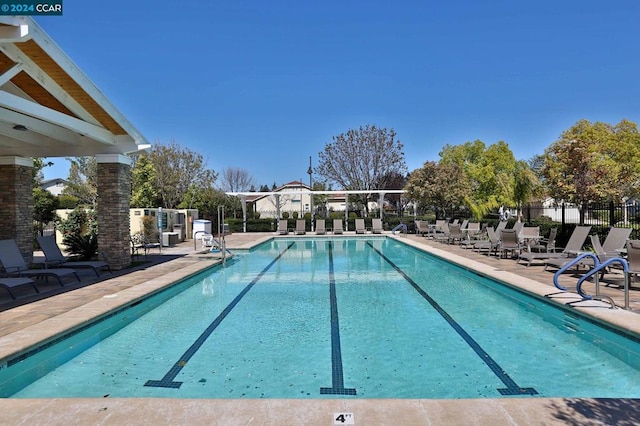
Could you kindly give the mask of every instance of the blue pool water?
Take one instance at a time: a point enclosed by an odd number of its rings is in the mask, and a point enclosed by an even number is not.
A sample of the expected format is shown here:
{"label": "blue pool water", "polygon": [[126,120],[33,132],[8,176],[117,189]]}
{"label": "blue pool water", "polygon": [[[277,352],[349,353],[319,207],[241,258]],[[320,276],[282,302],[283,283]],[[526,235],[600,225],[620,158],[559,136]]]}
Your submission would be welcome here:
{"label": "blue pool water", "polygon": [[52,397],[281,398],[466,398],[529,397],[587,397],[640,398],[640,342],[602,328],[568,310],[552,306],[388,238],[328,238],[324,239],[274,239],[222,267],[218,267],[189,280],[32,355],[0,369],[0,389],[5,397],[29,398]]}

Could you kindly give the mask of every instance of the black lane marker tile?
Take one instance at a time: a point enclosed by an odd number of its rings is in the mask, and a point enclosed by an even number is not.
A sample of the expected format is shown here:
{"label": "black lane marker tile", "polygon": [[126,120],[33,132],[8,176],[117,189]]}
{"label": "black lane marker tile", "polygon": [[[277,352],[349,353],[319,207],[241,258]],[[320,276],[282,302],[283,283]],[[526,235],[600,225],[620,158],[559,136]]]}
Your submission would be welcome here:
{"label": "black lane marker tile", "polygon": [[333,244],[330,240],[328,249],[329,261],[330,307],[331,313],[331,326],[332,370],[332,387],[320,387],[320,394],[345,395],[356,395],[356,388],[344,388],[343,367],[341,353],[339,318],[337,306],[336,285],[335,281],[333,257]]}
{"label": "black lane marker tile", "polygon": [[288,250],[296,243],[292,242],[255,277],[233,300],[203,332],[165,375],[161,380],[149,380],[143,385],[149,387],[179,388],[182,383],[174,381],[175,378],[186,365],[192,356],[197,352],[207,339],[233,309],[248,292],[261,278],[284,254]]}
{"label": "black lane marker tile", "polygon": [[367,244],[398,272],[447,322],[464,340],[476,353],[480,358],[505,385],[507,387],[497,389],[500,394],[505,395],[535,395],[539,393],[533,388],[523,388],[517,385],[515,382],[481,346],[433,299],[414,281],[392,261],[368,242]]}

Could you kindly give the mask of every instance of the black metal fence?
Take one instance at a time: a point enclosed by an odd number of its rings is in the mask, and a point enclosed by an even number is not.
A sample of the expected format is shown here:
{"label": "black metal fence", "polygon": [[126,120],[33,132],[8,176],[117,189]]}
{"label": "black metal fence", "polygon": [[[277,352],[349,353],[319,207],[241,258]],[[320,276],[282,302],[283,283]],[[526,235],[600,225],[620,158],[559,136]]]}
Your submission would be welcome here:
{"label": "black metal fence", "polygon": [[[589,203],[580,208],[579,206],[565,203],[554,205],[530,204],[522,209],[522,220],[526,223],[548,221],[556,223],[563,227],[570,225],[590,225],[599,234],[604,234],[612,226],[633,228],[631,238],[640,238],[640,204],[633,202],[620,204],[611,202],[605,203]],[[515,215],[515,209],[509,210]]]}

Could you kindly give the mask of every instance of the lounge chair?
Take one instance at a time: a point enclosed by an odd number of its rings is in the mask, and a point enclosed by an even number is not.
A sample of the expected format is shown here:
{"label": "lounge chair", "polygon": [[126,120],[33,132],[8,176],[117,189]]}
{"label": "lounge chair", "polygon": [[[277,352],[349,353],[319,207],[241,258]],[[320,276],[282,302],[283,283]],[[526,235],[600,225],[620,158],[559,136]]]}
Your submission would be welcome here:
{"label": "lounge chair", "polygon": [[507,258],[506,257],[507,252],[511,251],[511,258],[516,257],[516,253],[520,253],[519,233],[517,229],[500,229],[500,250],[502,254],[501,257]]}
{"label": "lounge chair", "polygon": [[464,232],[472,238],[477,234],[480,233],[481,229],[480,222],[469,222]]}
{"label": "lounge chair", "polygon": [[69,261],[63,254],[56,242],[55,236],[51,235],[52,236],[38,236],[37,241],[45,256],[45,264],[48,268],[52,266],[56,268],[67,267],[75,269],[80,268],[90,268],[95,272],[96,276],[100,276],[100,270],[107,269],[110,273],[112,272],[108,263],[104,261]]}
{"label": "lounge chair", "polygon": [[325,223],[325,219],[316,219],[315,227],[315,231],[316,235],[325,235],[326,233]]}
{"label": "lounge chair", "polygon": [[519,239],[524,240],[529,240],[538,241],[540,238],[540,227],[538,226],[530,227],[532,226],[523,226],[520,230],[519,235]]}
{"label": "lounge chair", "polygon": [[496,256],[500,247],[500,239],[492,227],[487,227],[488,240],[484,241],[479,241],[473,245],[473,250],[480,252],[487,251],[487,255],[496,254]]}
{"label": "lounge chair", "polygon": [[333,219],[333,234],[343,234],[343,223],[342,219]]}
{"label": "lounge chair", "polygon": [[542,238],[538,239],[538,241],[534,243],[530,241],[526,243],[528,251],[537,252],[556,252],[555,242],[557,237],[557,228],[550,228],[549,236],[546,238]]}
{"label": "lounge chair", "polygon": [[517,231],[518,236],[524,227],[524,223],[522,222],[515,222],[512,228],[513,229]]}
{"label": "lounge chair", "polygon": [[460,242],[463,238],[462,230],[460,224],[453,224],[449,225],[449,231],[448,242],[449,244],[457,242]]}
{"label": "lounge chair", "polygon": [[468,222],[466,229],[463,230],[463,239],[458,243],[464,248],[473,248],[473,245],[479,241],[479,237],[481,233],[480,228],[480,222]]}
{"label": "lounge chair", "polygon": [[630,228],[623,228],[611,227],[607,235],[607,236],[602,244],[602,248],[604,252],[607,256],[614,257],[619,257],[620,253],[625,247],[627,241],[631,233],[632,229]]}
{"label": "lounge chair", "polygon": [[540,250],[544,246],[536,245],[530,245],[520,253],[518,263],[522,260],[527,262],[527,267],[534,261],[548,261],[551,259],[560,260],[560,264],[564,263],[564,260],[570,257],[575,257],[581,249],[590,231],[591,226],[577,226],[574,230],[565,248],[555,247],[555,233],[553,227],[550,233],[550,237],[547,242],[546,250]]}
{"label": "lounge chair", "polygon": [[383,228],[382,221],[380,218],[373,218],[372,221],[372,233],[375,234],[380,234],[383,232]]}
{"label": "lounge chair", "polygon": [[33,269],[28,267],[15,241],[11,239],[6,240],[0,240],[0,261],[7,275],[11,277],[55,277],[61,286],[64,286],[63,282],[63,278],[71,277],[75,277],[77,281],[81,281],[75,269],[66,268],[44,269]]}
{"label": "lounge chair", "polygon": [[[562,252],[544,253],[542,258],[546,260],[545,271],[550,266],[560,269],[566,262],[565,261],[569,258],[577,256],[582,250],[584,244],[591,229],[591,226],[576,226],[566,246]],[[536,258],[540,259],[541,257],[539,253],[533,253],[538,256]]]}
{"label": "lounge chair", "polygon": [[626,245],[627,255],[627,259],[629,270],[630,278],[636,277],[640,272],[640,240],[628,240]]}
{"label": "lounge chair", "polygon": [[284,219],[280,219],[278,223],[278,229],[277,231],[279,235],[284,235],[288,234],[288,220]]}
{"label": "lounge chair", "polygon": [[14,301],[16,299],[13,289],[25,286],[30,286],[34,288],[36,293],[40,293],[32,279],[25,277],[5,277],[0,279],[0,287],[5,288]]}
{"label": "lounge chair", "polygon": [[424,236],[428,234],[430,232],[430,228],[428,223],[429,222],[420,220],[416,220],[415,223],[416,234]]}
{"label": "lounge chair", "polygon": [[446,222],[444,222],[439,232],[436,232],[433,237],[434,241],[447,242],[449,242],[450,230],[450,225]]}
{"label": "lounge chair", "polygon": [[356,218],[358,219],[355,219],[355,230],[356,234],[365,234],[366,232],[365,224],[364,219],[360,218]]}
{"label": "lounge chair", "polygon": [[444,229],[446,226],[448,231],[448,225],[446,221],[444,220],[436,220],[434,225],[431,229],[431,235],[435,240],[436,236],[438,236],[444,232]]}
{"label": "lounge chair", "polygon": [[[619,258],[621,255],[618,253],[613,253],[607,254],[604,249],[600,242],[598,235],[591,235],[590,237],[592,246],[595,253],[600,263],[602,263],[612,258]],[[586,266],[593,267],[593,260],[590,258],[585,258],[583,261]],[[601,271],[601,277],[603,277],[609,268],[609,266]]]}
{"label": "lounge chair", "polygon": [[296,225],[295,234],[298,235],[302,235],[306,234],[306,223],[305,219],[297,219],[296,221]]}

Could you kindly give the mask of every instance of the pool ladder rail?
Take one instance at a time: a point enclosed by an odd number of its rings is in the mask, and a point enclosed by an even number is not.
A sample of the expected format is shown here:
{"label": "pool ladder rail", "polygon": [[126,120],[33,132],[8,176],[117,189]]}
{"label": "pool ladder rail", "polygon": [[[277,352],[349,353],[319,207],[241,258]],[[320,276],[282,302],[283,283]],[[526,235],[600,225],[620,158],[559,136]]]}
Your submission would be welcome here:
{"label": "pool ladder rail", "polygon": [[224,236],[219,240],[212,236],[212,244],[210,252],[214,252],[216,249],[220,251],[223,265],[226,265],[226,261],[228,257],[233,257],[233,253],[228,249],[226,247],[226,242]]}
{"label": "pool ladder rail", "polygon": [[203,249],[208,247],[210,254],[216,250],[220,250],[223,265],[225,265],[228,257],[233,257],[233,253],[228,249],[226,247],[226,242],[223,235],[220,239],[216,239],[212,234],[207,233],[203,231],[197,231],[194,235],[194,250],[196,249],[197,239],[197,234],[202,233],[200,237],[202,244]]}
{"label": "pool ladder rail", "polygon": [[406,236],[408,232],[408,228],[406,224],[402,223],[400,223],[391,230],[392,234],[395,235],[396,233],[396,231],[400,231]]}
{"label": "pool ladder rail", "polygon": [[[608,259],[603,262],[593,253],[583,253],[560,268],[554,275],[553,280],[555,287],[565,292],[568,289],[559,284],[558,280],[561,274],[570,268],[576,265],[586,258],[591,258],[594,263],[594,267],[581,276],[578,280],[576,286],[576,291],[583,300],[600,300],[605,301],[611,304],[611,309],[616,309],[615,303],[611,297],[599,294],[599,273],[612,264],[618,263],[622,266],[624,273],[624,309],[629,310],[629,283],[630,277],[628,264],[626,260],[622,258],[616,257]],[[595,285],[596,295],[589,295],[583,292],[582,284],[593,275]]]}

